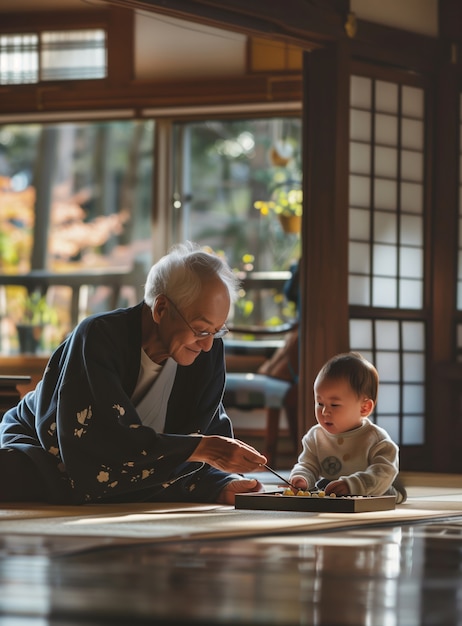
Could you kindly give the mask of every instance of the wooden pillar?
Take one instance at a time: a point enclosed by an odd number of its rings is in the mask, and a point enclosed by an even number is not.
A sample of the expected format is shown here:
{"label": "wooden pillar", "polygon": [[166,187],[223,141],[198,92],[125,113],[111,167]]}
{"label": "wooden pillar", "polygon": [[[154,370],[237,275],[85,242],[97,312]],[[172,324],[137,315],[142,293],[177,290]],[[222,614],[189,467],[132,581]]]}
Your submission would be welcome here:
{"label": "wooden pillar", "polygon": [[431,279],[429,306],[431,313],[428,331],[430,361],[433,365],[428,373],[429,390],[427,439],[431,444],[430,467],[433,471],[462,472],[462,453],[460,413],[460,395],[453,391],[457,385],[457,379],[448,375],[456,358],[456,345],[457,305],[456,301],[459,194],[460,175],[459,162],[459,150],[460,99],[462,79],[462,6],[458,0],[446,0],[439,3],[439,23],[440,27],[438,64],[435,83],[434,138],[432,153],[432,171],[434,183],[432,202],[430,231],[432,239],[430,263],[428,269]]}
{"label": "wooden pillar", "polygon": [[322,49],[304,53],[304,106],[303,129],[304,207],[302,231],[302,254],[304,261],[301,268],[302,297],[300,414],[299,424],[302,434],[314,422],[313,397],[312,386],[317,373],[324,362],[335,354],[349,349],[348,272],[348,173],[350,53],[348,40],[341,40]]}

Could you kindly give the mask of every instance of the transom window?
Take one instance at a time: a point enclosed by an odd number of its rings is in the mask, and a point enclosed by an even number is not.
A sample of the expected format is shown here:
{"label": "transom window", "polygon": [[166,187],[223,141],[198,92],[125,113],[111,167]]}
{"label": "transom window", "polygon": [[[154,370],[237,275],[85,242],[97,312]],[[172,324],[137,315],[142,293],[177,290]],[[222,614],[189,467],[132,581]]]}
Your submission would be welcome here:
{"label": "transom window", "polygon": [[47,31],[36,33],[21,33],[0,35],[0,84],[30,84],[44,81],[90,79],[100,79],[107,76],[106,32],[101,29],[82,29],[83,30]]}

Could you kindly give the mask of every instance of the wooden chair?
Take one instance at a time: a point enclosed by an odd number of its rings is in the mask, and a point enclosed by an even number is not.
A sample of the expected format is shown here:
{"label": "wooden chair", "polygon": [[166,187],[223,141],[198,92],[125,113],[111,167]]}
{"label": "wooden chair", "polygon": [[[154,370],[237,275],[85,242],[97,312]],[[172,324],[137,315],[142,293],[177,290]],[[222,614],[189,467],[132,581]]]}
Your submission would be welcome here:
{"label": "wooden chair", "polygon": [[5,412],[10,408],[16,405],[21,398],[21,394],[17,386],[21,384],[26,384],[30,382],[31,378],[30,376],[10,375],[0,375],[0,421],[1,421]]}
{"label": "wooden chair", "polygon": [[[225,389],[224,404],[226,408],[237,408],[243,410],[266,409],[266,420],[263,451],[268,460],[268,464],[272,467],[276,464],[281,412],[284,408],[286,415],[290,434],[294,449],[294,453],[297,454],[299,445],[298,426],[298,382],[279,379],[259,372],[242,372],[228,372]],[[232,333],[243,332],[254,335],[281,335],[283,339],[297,325],[291,324],[286,324],[273,329],[257,327],[231,327]],[[273,346],[268,352],[265,342],[248,342],[249,346],[248,351],[251,357],[255,350],[266,350],[266,355],[268,359],[277,348]],[[225,349],[229,351],[229,345]],[[258,348],[259,343],[263,344]]]}

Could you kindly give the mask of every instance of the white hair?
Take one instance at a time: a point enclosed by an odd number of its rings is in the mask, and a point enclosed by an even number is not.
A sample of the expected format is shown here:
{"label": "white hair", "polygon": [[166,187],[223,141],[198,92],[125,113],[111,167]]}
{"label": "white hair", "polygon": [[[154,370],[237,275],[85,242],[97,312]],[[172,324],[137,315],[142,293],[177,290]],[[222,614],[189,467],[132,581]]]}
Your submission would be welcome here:
{"label": "white hair", "polygon": [[183,243],[174,245],[165,256],[152,266],[147,276],[144,293],[144,301],[152,308],[157,297],[162,294],[169,296],[177,305],[185,307],[192,303],[199,297],[203,284],[211,280],[219,279],[228,290],[231,304],[235,302],[238,296],[239,280],[237,276],[223,259],[214,253],[205,250],[197,243],[187,241]]}

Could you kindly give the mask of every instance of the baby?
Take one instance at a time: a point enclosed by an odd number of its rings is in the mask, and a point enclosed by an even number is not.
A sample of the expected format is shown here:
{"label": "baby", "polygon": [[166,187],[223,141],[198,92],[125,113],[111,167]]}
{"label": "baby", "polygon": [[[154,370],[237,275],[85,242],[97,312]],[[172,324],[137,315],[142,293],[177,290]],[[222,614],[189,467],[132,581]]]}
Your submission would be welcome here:
{"label": "baby", "polygon": [[369,420],[376,404],[379,382],[377,369],[359,353],[351,352],[334,356],[322,368],[316,378],[314,385],[315,413],[317,424],[308,430],[302,440],[303,449],[290,474],[289,482],[299,489],[304,490],[315,488],[323,489],[327,495],[334,493],[339,496],[350,495],[395,495],[398,504],[406,500],[408,494],[398,478],[399,464],[399,450],[386,431]]}

